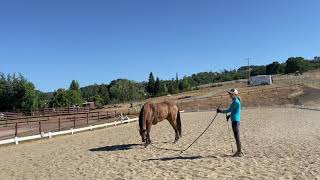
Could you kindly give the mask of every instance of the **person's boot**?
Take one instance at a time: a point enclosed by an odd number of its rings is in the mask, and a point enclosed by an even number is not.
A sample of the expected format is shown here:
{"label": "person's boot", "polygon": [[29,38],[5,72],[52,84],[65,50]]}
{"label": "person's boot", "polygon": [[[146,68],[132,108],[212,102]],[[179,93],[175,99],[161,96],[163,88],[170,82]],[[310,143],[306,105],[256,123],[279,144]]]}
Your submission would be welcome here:
{"label": "person's boot", "polygon": [[241,157],[241,153],[237,151],[234,155],[231,156],[233,157]]}
{"label": "person's boot", "polygon": [[241,146],[240,140],[238,140],[237,142],[236,140],[237,148],[237,152],[231,157],[240,157],[244,156],[244,154],[242,150],[240,149],[242,149]]}
{"label": "person's boot", "polygon": [[243,157],[244,155],[243,151],[238,151],[231,157]]}

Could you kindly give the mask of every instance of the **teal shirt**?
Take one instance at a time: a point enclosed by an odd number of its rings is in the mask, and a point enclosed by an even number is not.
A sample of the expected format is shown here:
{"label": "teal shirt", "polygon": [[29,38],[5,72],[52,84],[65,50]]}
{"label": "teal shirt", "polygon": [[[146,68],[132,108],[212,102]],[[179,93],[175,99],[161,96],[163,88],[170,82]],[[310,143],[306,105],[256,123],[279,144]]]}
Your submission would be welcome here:
{"label": "teal shirt", "polygon": [[225,110],[222,110],[222,113],[231,113],[231,121],[241,122],[240,121],[241,105],[240,100],[237,98],[235,98],[229,108]]}

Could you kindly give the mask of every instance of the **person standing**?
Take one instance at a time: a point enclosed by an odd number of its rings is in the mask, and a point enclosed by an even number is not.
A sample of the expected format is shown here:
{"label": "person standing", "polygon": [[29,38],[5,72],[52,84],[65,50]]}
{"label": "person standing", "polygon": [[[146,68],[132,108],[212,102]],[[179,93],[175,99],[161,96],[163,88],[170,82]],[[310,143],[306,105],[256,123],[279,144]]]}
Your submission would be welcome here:
{"label": "person standing", "polygon": [[[228,109],[223,110],[218,108],[217,111],[217,113],[225,113],[223,114],[231,113],[230,117],[231,117],[232,127],[234,135],[235,141],[236,139],[237,150],[233,157],[240,157],[244,155],[241,148],[240,133],[240,128],[241,110],[241,101],[239,95],[238,97],[239,91],[238,93],[237,89],[231,89],[227,91],[229,95],[232,100],[232,103]],[[227,122],[229,119],[229,118],[227,118]]]}

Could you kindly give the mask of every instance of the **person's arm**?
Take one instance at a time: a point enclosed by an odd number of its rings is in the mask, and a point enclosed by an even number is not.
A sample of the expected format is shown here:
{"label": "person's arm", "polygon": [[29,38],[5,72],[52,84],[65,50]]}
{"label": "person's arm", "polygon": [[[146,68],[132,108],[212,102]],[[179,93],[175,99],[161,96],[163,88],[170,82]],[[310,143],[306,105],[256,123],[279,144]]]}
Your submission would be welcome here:
{"label": "person's arm", "polygon": [[221,113],[225,113],[224,114],[232,112],[232,105],[233,107],[232,103],[229,108],[224,110],[221,110]]}

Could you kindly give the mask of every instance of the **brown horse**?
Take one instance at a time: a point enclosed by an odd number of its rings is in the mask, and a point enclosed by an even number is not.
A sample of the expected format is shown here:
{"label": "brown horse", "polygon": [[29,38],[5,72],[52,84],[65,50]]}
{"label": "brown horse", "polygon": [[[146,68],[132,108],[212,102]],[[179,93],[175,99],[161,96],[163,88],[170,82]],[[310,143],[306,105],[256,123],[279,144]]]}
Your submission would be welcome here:
{"label": "brown horse", "polygon": [[139,130],[141,138],[142,138],[142,142],[145,142],[145,147],[147,147],[151,142],[150,135],[151,125],[155,125],[159,122],[165,120],[163,119],[167,119],[172,126],[175,132],[175,138],[174,143],[176,143],[182,135],[181,124],[181,119],[179,110],[176,104],[172,102],[166,101],[165,102],[159,103],[154,103],[148,102],[144,104],[140,112],[139,119],[139,126],[140,130]]}

